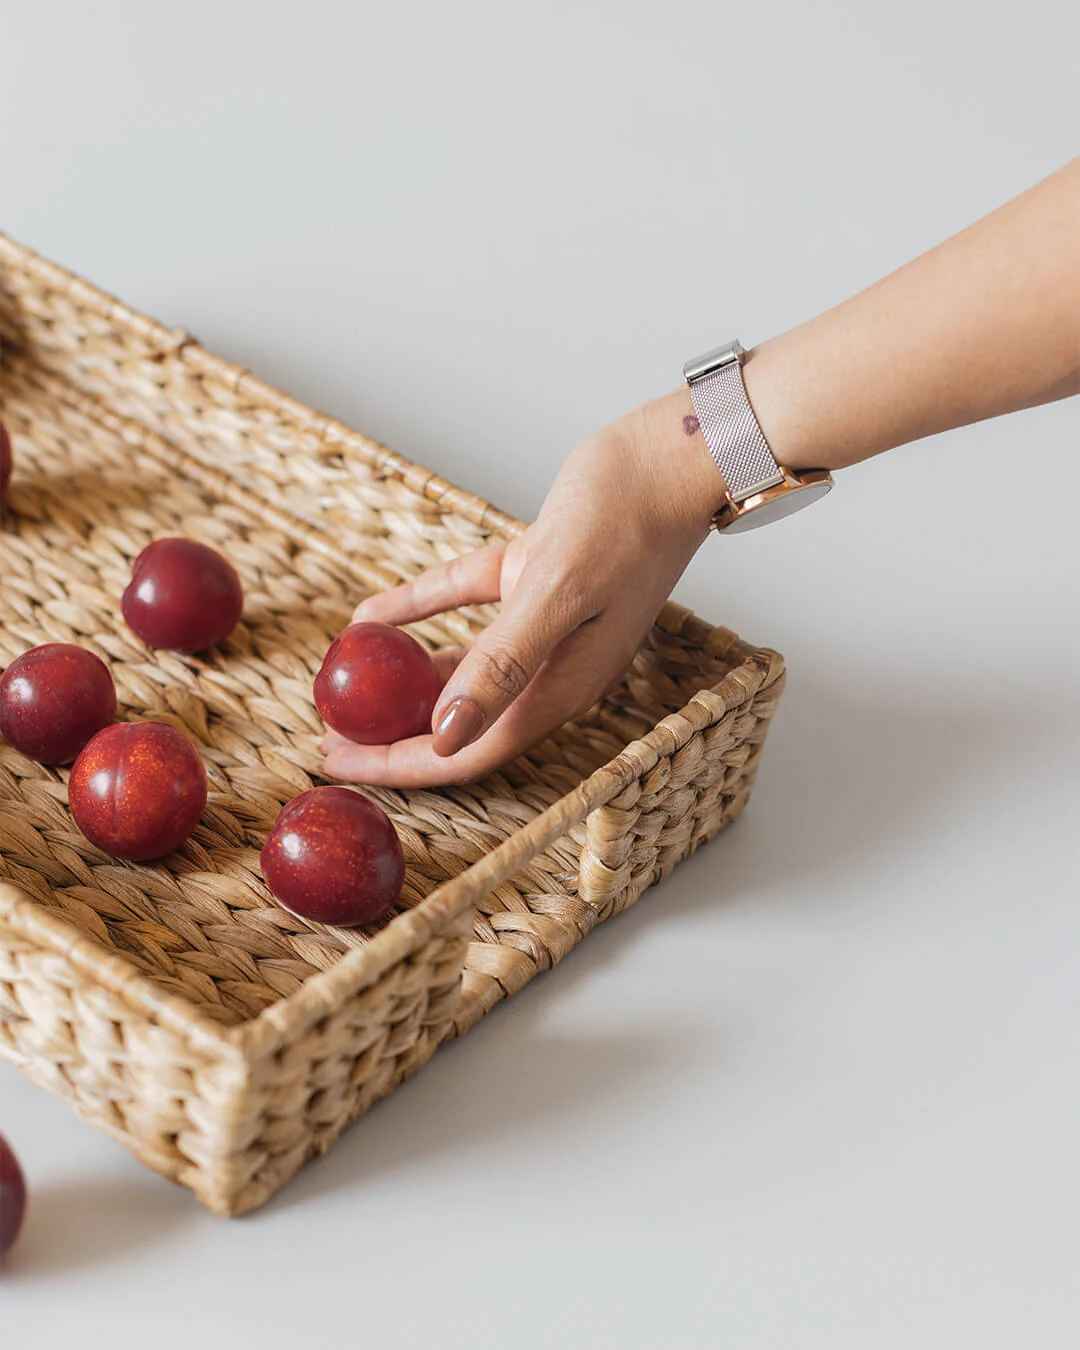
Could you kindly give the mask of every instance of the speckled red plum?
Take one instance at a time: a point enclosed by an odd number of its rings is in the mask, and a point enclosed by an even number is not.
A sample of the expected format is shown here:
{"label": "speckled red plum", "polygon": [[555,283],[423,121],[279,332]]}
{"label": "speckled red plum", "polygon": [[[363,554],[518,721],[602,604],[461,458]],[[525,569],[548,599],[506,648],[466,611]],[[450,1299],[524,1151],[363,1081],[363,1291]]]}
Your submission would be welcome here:
{"label": "speckled red plum", "polygon": [[283,808],[261,854],[262,873],[273,894],[286,909],[308,920],[340,926],[367,924],[381,920],[398,901],[404,878],[404,861],[400,842],[389,818],[379,807],[358,793],[343,787],[325,786],[302,793]]}
{"label": "speckled red plum", "polygon": [[0,676],[0,736],[21,753],[46,765],[69,764],[95,734],[115,719],[117,708],[116,690],[109,670],[95,654],[72,644],[51,643],[35,647],[17,657]]}
{"label": "speckled red plum", "polygon": [[207,776],[201,757],[189,739],[167,724],[149,722],[136,724],[118,723],[98,733],[78,756],[69,781],[69,803],[77,826],[92,843],[114,857],[135,861],[155,860],[177,849],[193,832],[207,802]]}

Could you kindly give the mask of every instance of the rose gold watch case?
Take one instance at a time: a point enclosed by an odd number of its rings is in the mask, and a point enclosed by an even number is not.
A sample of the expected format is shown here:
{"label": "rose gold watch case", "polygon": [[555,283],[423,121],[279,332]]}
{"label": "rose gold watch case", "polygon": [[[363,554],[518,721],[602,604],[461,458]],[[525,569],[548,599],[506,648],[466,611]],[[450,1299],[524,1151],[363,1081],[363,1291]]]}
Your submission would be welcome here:
{"label": "rose gold watch case", "polygon": [[833,486],[833,479],[829,471],[822,469],[796,470],[779,465],[784,481],[735,503],[729,496],[714,516],[713,525],[717,531],[727,533],[744,532],[783,518],[811,505],[829,492]]}

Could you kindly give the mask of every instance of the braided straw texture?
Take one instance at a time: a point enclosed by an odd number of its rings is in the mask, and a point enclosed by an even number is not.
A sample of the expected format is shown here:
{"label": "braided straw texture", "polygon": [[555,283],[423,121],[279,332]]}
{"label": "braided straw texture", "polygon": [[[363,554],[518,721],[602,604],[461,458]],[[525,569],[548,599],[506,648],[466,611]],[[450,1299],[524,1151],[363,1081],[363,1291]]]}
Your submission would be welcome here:
{"label": "braided straw texture", "polygon": [[[210,806],[185,848],[152,867],[118,863],[92,847],[74,826],[66,806],[66,772],[44,768],[0,743],[0,1053],[218,1212],[234,1215],[260,1205],[361,1113],[497,1003],[562,958],[600,920],[620,911],[744,808],[783,681],[783,661],[669,604],[620,686],[601,704],[486,781],[441,791],[370,791],[396,824],[408,871],[399,912],[379,930],[338,930],[308,924],[277,907],[261,879],[257,852],[282,803],[318,782],[320,725],[311,701],[311,682],[328,642],[363,595],[523,527],[485,502],[291,399],[0,235],[0,416],[12,433],[17,457],[11,508],[0,530],[0,666],[40,641],[74,641],[100,654],[114,672],[123,718],[168,720],[198,742],[211,778]],[[244,576],[245,622],[222,648],[200,658],[146,650],[123,625],[118,602],[135,556],[152,538],[183,533],[225,550]],[[429,647],[468,641],[491,616],[474,607],[412,626]]]}

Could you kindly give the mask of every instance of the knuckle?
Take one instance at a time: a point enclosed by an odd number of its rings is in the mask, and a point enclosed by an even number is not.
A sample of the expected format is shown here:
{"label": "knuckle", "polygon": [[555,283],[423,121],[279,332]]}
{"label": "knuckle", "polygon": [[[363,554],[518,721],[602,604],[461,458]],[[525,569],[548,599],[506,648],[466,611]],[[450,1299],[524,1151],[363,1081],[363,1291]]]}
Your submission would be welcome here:
{"label": "knuckle", "polygon": [[396,604],[407,606],[416,602],[418,598],[421,598],[422,584],[420,580],[414,580],[395,587],[383,593],[384,601],[384,606]]}
{"label": "knuckle", "polygon": [[511,698],[517,697],[528,685],[530,677],[527,668],[509,648],[501,646],[480,649],[483,673],[488,682],[501,694]]}
{"label": "knuckle", "polygon": [[559,597],[560,608],[575,620],[595,611],[595,603],[594,588],[588,579],[579,571],[571,574],[560,584]]}
{"label": "knuckle", "polygon": [[442,575],[439,579],[444,588],[451,591],[455,591],[461,587],[465,581],[465,563],[464,558],[459,556],[450,561]]}
{"label": "knuckle", "polygon": [[500,586],[502,597],[505,601],[512,594],[528,564],[527,536],[522,536],[510,543],[503,552],[500,567]]}
{"label": "knuckle", "polygon": [[575,621],[595,611],[598,603],[598,580],[595,571],[579,562],[560,558],[553,562],[543,580],[542,588],[548,597],[548,604],[553,614],[563,620]]}

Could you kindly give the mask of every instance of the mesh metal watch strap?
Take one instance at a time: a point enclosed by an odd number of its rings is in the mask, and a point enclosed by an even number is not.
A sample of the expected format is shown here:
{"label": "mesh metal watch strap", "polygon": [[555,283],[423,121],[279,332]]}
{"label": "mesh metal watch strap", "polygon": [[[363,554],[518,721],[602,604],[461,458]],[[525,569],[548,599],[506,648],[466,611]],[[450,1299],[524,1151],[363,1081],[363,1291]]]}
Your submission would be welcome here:
{"label": "mesh metal watch strap", "polygon": [[722,476],[733,501],[739,502],[760,491],[783,482],[784,478],[765,438],[747,395],[739,360],[730,360],[723,365],[689,381],[692,403],[702,434]]}

